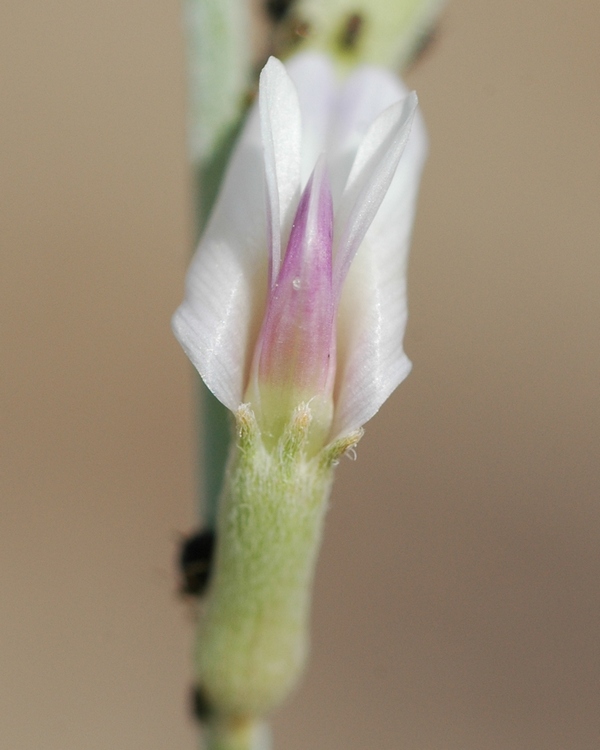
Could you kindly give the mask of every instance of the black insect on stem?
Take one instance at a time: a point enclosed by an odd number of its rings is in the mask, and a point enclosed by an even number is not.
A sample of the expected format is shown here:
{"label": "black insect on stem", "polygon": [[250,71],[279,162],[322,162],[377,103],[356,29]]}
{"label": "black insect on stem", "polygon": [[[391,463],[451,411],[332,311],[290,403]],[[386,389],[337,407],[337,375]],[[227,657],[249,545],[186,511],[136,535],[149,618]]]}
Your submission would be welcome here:
{"label": "black insect on stem", "polygon": [[190,695],[191,713],[196,720],[200,722],[206,722],[214,714],[211,706],[203,691],[202,687],[198,686],[193,686]]}
{"label": "black insect on stem", "polygon": [[338,42],[341,49],[346,52],[351,52],[355,50],[358,44],[364,28],[365,19],[363,15],[359,13],[352,13],[347,18],[342,28]]}
{"label": "black insect on stem", "polygon": [[209,582],[215,545],[215,532],[211,529],[204,529],[184,539],[181,546],[178,563],[181,575],[181,582],[180,591],[184,594],[200,596],[205,592]]}

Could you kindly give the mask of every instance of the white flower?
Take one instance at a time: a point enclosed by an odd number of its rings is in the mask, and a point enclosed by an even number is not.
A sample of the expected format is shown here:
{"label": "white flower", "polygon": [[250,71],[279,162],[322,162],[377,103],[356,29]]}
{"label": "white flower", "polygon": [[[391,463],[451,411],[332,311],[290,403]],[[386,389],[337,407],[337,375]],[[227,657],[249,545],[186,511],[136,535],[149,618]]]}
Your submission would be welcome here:
{"label": "white flower", "polygon": [[261,74],[258,105],[254,107],[231,159],[218,200],[187,275],[186,297],[173,319],[174,332],[210,390],[233,412],[244,402],[250,402],[267,443],[276,439],[299,402],[311,404],[314,424],[313,445],[317,449],[329,441],[352,432],[373,416],[411,368],[402,346],[406,320],[406,264],[420,174],[426,154],[426,137],[416,98],[387,70],[365,65],[340,84],[327,57],[306,52],[285,66],[272,57]]}

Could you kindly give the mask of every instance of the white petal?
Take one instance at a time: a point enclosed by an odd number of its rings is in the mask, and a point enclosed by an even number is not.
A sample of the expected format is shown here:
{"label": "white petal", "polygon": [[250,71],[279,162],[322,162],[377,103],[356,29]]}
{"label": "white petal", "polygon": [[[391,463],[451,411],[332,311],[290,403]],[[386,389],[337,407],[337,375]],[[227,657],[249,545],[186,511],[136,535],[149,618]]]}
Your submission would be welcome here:
{"label": "white petal", "polygon": [[334,250],[334,276],[340,286],[343,281],[348,269],[389,188],[408,138],[417,103],[416,93],[412,92],[409,96],[385,110],[372,124],[360,145],[351,169],[336,217],[335,232],[337,238]]}
{"label": "white petal", "polygon": [[332,63],[327,56],[313,52],[303,52],[290,59],[286,64],[286,68],[297,90],[302,120],[302,151],[301,180],[303,187],[307,182],[321,153],[326,150],[333,115],[338,96],[336,77]]}
{"label": "white petal", "polygon": [[397,76],[386,70],[371,66],[362,66],[350,75],[342,86],[336,103],[328,140],[327,148],[333,184],[332,189],[335,207],[337,208],[353,162],[360,144],[372,124],[384,110],[407,96],[409,92]]}
{"label": "white petal", "polygon": [[427,151],[427,141],[422,118],[417,111],[407,145],[389,189],[354,260],[344,284],[338,319],[338,367],[335,399],[336,403],[332,437],[349,433],[369,420],[410,371],[410,363],[403,350],[402,344],[407,318],[406,289],[406,265],[420,176]]}
{"label": "white petal", "polygon": [[265,301],[268,257],[266,234],[264,166],[258,114],[255,109],[251,114],[231,159],[220,194],[208,225],[195,254],[186,278],[186,297],[173,317],[173,328],[176,336],[208,387],[221,402],[230,409],[236,409],[242,401],[244,384],[251,354],[248,350],[251,341],[255,339]]}
{"label": "white petal", "polygon": [[272,264],[271,279],[275,279],[279,271],[282,255],[282,248],[286,244],[294,213],[300,193],[300,166],[302,138],[300,107],[296,90],[282,63],[272,56],[265,66],[260,77],[259,100],[261,131],[264,148],[264,157],[267,192],[267,217],[269,242],[271,249]]}

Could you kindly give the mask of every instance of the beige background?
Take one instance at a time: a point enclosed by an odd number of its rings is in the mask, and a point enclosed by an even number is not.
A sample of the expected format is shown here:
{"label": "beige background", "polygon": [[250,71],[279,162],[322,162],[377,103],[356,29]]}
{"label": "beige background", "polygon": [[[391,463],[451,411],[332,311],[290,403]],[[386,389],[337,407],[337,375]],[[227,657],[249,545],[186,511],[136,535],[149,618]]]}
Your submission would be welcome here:
{"label": "beige background", "polygon": [[[303,685],[274,720],[279,750],[596,750],[600,745],[600,546],[599,377],[600,259],[599,52],[600,5],[590,0],[507,0],[498,3],[452,0],[436,45],[408,77],[420,96],[433,143],[422,194],[410,271],[411,315],[407,346],[415,371],[366,431],[357,462],[341,465],[318,573],[312,661]],[[173,562],[178,536],[194,525],[191,374],[169,330],[169,318],[180,299],[191,231],[183,123],[184,91],[178,2],[3,1],[0,7],[0,167],[2,426],[0,533],[0,748],[10,750],[154,750],[195,748],[195,730],[185,713],[192,614],[177,598]]]}

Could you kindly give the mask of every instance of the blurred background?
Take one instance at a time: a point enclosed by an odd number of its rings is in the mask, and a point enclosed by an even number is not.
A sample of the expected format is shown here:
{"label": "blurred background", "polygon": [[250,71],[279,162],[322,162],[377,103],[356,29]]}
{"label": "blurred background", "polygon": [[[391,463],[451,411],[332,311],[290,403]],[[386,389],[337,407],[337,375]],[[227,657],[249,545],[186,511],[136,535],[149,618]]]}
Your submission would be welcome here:
{"label": "blurred background", "polygon": [[[345,460],[339,468],[316,584],[312,658],[303,684],[274,719],[276,747],[287,750],[596,750],[600,745],[600,401],[600,299],[599,4],[583,0],[507,0],[497,3],[450,0],[431,49],[406,77],[419,96],[432,138],[410,264],[410,317],[406,348],[415,366],[412,374],[368,427],[355,463]],[[187,713],[193,616],[177,594],[174,559],[180,537],[196,524],[192,370],[169,330],[170,316],[180,300],[193,230],[184,130],[185,86],[179,3],[54,0],[30,3],[5,0],[0,7],[0,327],[1,341],[0,634],[0,747],[12,750],[158,750],[196,747],[195,728]]]}

